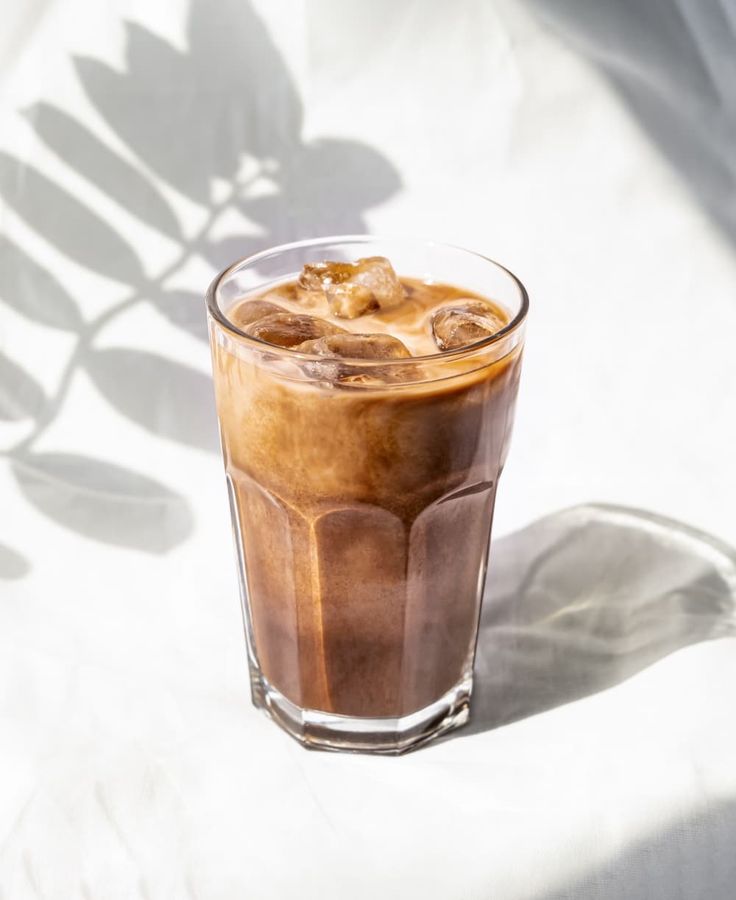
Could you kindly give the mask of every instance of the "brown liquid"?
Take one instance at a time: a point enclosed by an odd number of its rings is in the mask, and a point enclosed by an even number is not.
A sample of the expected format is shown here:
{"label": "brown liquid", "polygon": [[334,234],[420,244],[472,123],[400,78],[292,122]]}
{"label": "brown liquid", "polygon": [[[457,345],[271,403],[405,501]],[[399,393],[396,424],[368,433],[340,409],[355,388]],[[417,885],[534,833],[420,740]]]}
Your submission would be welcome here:
{"label": "brown liquid", "polygon": [[[519,376],[520,348],[468,370],[436,357],[445,377],[431,382],[357,390],[290,379],[258,362],[257,353],[233,354],[222,341],[213,341],[216,390],[226,467],[240,525],[254,648],[261,671],[274,687],[299,707],[352,716],[390,717],[410,714],[438,700],[471,670],[496,486],[505,458]],[[410,296],[400,308],[351,320],[335,319],[318,303],[306,310],[354,332],[388,332],[402,340],[414,355],[437,353],[429,324],[431,309],[473,293],[402,278]],[[263,296],[291,311],[306,311],[288,285]],[[237,307],[228,312],[237,325]]]}

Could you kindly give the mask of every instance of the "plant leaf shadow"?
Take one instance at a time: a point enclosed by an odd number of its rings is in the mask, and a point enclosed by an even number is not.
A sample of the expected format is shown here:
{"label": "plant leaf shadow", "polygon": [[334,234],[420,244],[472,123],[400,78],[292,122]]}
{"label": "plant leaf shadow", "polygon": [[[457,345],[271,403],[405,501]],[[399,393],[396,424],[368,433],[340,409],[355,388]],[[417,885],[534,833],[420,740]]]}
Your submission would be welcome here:
{"label": "plant leaf shadow", "polygon": [[[26,372],[8,362],[0,368],[0,395],[13,394],[12,417],[28,419],[30,434],[9,453],[24,498],[49,519],[97,540],[164,553],[191,533],[190,505],[165,485],[157,483],[153,505],[138,496],[148,477],[133,470],[122,448],[116,459],[88,461],[94,471],[91,488],[75,466],[59,465],[52,449],[53,478],[28,449],[62,411],[66,390],[77,371],[87,374],[102,399],[125,418],[160,438],[216,453],[218,438],[211,379],[198,367],[166,356],[167,338],[185,333],[199,341],[200,358],[207,335],[203,285],[186,281],[190,261],[203,258],[216,269],[230,264],[236,258],[297,237],[366,230],[365,211],[391,197],[402,186],[398,172],[382,152],[362,142],[328,136],[305,138],[303,101],[286,61],[250,0],[191,0],[186,8],[185,48],[175,46],[137,22],[124,22],[124,62],[120,70],[103,59],[74,57],[74,68],[85,97],[125,151],[125,155],[95,127],[45,98],[21,112],[37,138],[51,154],[145,228],[159,232],[179,249],[165,269],[150,273],[143,264],[136,237],[67,186],[63,177],[51,179],[28,160],[0,152],[0,196],[23,222],[68,259],[129,289],[114,314],[83,319],[77,299],[65,288],[64,272],[51,272],[10,239],[0,238],[0,299],[28,321],[76,334],[78,345],[69,363],[73,370],[46,399]],[[127,346],[117,346],[111,325],[116,315],[139,303],[149,303],[159,316],[161,353],[146,352],[128,337]],[[206,213],[199,233],[185,237],[174,197],[176,193],[198,204]],[[164,539],[149,541],[138,520],[154,525],[176,508],[176,527],[168,528]],[[215,196],[223,181],[230,183],[229,199],[220,201]],[[83,459],[84,443],[74,447],[70,458]],[[104,326],[104,350],[96,339]],[[121,529],[119,512],[129,512]]]}
{"label": "plant leaf shadow", "polygon": [[684,646],[707,640],[736,635],[736,552],[711,537],[682,524],[639,510],[607,505],[582,505],[552,515],[494,543],[478,639],[471,721],[459,734],[477,733],[529,717],[614,686]]}
{"label": "plant leaf shadow", "polygon": [[0,579],[5,580],[13,580],[23,578],[30,570],[30,565],[27,559],[15,550],[7,545],[0,543]]}
{"label": "plant leaf shadow", "polygon": [[193,515],[186,500],[156,480],[121,466],[79,454],[57,453],[30,453],[13,461],[13,472],[23,496],[37,510],[53,521],[76,533],[103,543],[138,549],[151,554],[166,553],[189,536],[193,528]]}

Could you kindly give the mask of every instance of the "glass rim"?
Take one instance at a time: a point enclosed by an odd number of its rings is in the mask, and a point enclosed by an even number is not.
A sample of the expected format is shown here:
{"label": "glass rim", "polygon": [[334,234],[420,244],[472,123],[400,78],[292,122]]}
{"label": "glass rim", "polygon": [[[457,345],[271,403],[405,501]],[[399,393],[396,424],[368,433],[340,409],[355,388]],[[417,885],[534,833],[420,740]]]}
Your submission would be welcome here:
{"label": "glass rim", "polygon": [[208,287],[205,296],[208,313],[218,325],[258,351],[276,354],[283,354],[284,358],[325,363],[326,357],[272,344],[248,334],[231,322],[220,307],[217,298],[221,283],[238,269],[253,265],[266,258],[289,251],[340,243],[364,244],[373,242],[415,244],[455,251],[480,259],[506,274],[515,285],[520,294],[520,305],[518,311],[502,329],[488,337],[457,349],[407,358],[373,359],[341,357],[341,360],[362,368],[405,366],[417,363],[439,363],[443,360],[455,360],[470,356],[501,341],[520,328],[525,321],[529,308],[529,297],[524,285],[516,275],[500,263],[481,253],[450,243],[416,237],[395,237],[367,234],[353,234],[310,238],[276,245],[238,259],[217,274]]}

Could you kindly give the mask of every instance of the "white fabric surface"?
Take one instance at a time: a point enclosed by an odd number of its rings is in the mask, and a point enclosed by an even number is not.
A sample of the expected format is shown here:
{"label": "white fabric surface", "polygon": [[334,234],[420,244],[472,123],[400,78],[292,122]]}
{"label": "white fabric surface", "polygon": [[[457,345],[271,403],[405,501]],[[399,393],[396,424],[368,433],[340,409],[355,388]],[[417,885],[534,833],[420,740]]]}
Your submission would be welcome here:
{"label": "white fabric surface", "polygon": [[[731,7],[673,2],[588,4],[583,17],[570,2],[259,0],[85,3],[80,0],[12,0],[5,5],[1,55],[0,256],[0,594],[0,898],[176,899],[417,897],[570,900],[732,898],[736,879],[736,570],[732,553],[712,540],[657,519],[663,515],[736,545],[734,438],[736,267],[734,252],[734,19]],[[473,724],[453,738],[398,760],[308,753],[251,708],[225,493],[216,441],[200,295],[218,267],[253,248],[299,235],[364,230],[422,235],[470,246],[504,262],[526,282],[533,302],[516,430],[499,498]]]}

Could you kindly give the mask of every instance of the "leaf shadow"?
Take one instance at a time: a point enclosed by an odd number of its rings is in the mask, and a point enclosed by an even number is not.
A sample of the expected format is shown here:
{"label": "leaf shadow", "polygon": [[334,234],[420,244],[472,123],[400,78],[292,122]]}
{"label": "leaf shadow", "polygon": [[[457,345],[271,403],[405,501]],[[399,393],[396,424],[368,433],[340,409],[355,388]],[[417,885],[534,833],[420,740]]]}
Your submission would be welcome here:
{"label": "leaf shadow", "polygon": [[197,202],[209,203],[211,178],[233,178],[244,152],[258,159],[267,156],[286,160],[299,141],[303,107],[291,76],[267,30],[250,3],[237,0],[191,0],[187,29],[187,50],[183,52],[139,24],[130,22],[125,24],[125,71],[119,72],[103,61],[83,56],[74,60],[82,86],[91,102],[118,136],[156,175]]}
{"label": "leaf shadow", "polygon": [[[95,109],[141,162],[163,180],[198,203],[210,203],[212,178],[234,179],[245,156],[266,167],[273,192],[261,197],[244,197],[235,206],[262,231],[259,238],[239,233],[202,243],[202,252],[217,269],[232,263],[234,252],[246,253],[295,238],[366,231],[365,211],[387,200],[402,187],[398,171],[380,151],[360,141],[329,137],[305,141],[302,135],[303,105],[289,69],[251,3],[238,0],[191,0],[187,31],[188,49],[184,53],[138,24],[126,23],[126,70],[120,73],[104,62],[84,57],[74,60],[81,83]],[[42,107],[38,118],[56,148],[70,145],[73,133],[68,121]],[[89,137],[78,135],[87,153],[91,152]],[[100,149],[94,148],[98,166],[105,169]]]}
{"label": "leaf shadow", "polygon": [[17,364],[0,351],[0,420],[17,421],[26,418],[35,417],[43,406],[45,399],[43,390],[36,380]]}
{"label": "leaf shadow", "polygon": [[45,144],[78,170],[82,176],[94,184],[126,210],[155,229],[176,240],[182,239],[181,226],[173,211],[152,180],[148,178],[95,135],[92,131],[65,112],[52,104],[40,102],[27,109],[24,113],[35,131]]}
{"label": "leaf shadow", "polygon": [[[37,138],[58,160],[122,210],[179,246],[178,256],[164,271],[149,277],[136,247],[116,229],[114,215],[97,213],[93,203],[29,163],[0,151],[0,196],[30,228],[72,262],[129,287],[131,293],[121,307],[146,301],[159,313],[162,327],[161,354],[131,346],[100,349],[97,319],[83,321],[77,300],[65,290],[63,274],[45,270],[25,249],[5,240],[0,246],[6,269],[0,272],[0,299],[33,323],[70,331],[79,337],[72,370],[60,383],[70,384],[78,370],[87,374],[106,402],[132,422],[158,436],[213,453],[218,446],[213,393],[209,379],[194,367],[165,357],[166,334],[185,333],[203,342],[207,337],[203,284],[191,285],[182,279],[195,256],[220,269],[236,258],[293,238],[366,230],[365,212],[395,194],[402,187],[398,171],[380,151],[362,142],[327,136],[307,141],[303,134],[303,102],[288,66],[250,0],[190,0],[183,49],[135,22],[124,23],[124,61],[119,70],[100,58],[76,57],[72,61],[84,94],[114,136],[114,141],[45,97],[22,112]],[[128,472],[126,461],[104,463],[73,454],[33,454],[34,434],[16,452],[15,471],[24,496],[39,512],[87,536],[123,546],[143,547],[143,536],[161,553],[187,535],[183,514],[162,543],[145,526],[136,531],[134,508],[145,503],[145,475]],[[200,234],[185,238],[169,188],[204,207],[208,224]],[[43,399],[23,373],[8,365],[13,389],[22,384],[22,405],[5,404],[12,416],[34,412]],[[230,223],[240,214],[249,224],[211,233],[225,207],[215,201],[214,186],[224,179],[231,184]],[[265,175],[270,193],[258,196],[240,180],[245,166]],[[42,431],[61,410],[65,397],[51,396],[37,418]],[[153,492],[169,508],[181,500],[160,485]],[[98,490],[107,478],[113,499],[102,503]],[[96,486],[91,493],[83,471],[88,463]],[[156,521],[149,505],[142,521]],[[99,315],[106,329],[113,316]],[[125,509],[121,528],[113,520]]]}
{"label": "leaf shadow", "polygon": [[[366,231],[365,211],[391,197],[402,185],[397,171],[381,152],[361,142],[327,137],[307,143],[301,137],[303,105],[287,66],[251,4],[233,0],[218,0],[216,13],[206,0],[193,0],[189,12],[187,52],[180,52],[138,25],[126,25],[126,71],[120,74],[105,64],[77,59],[79,75],[89,99],[131,151],[163,179],[193,199],[208,202],[214,175],[232,180],[244,155],[268,164],[272,192],[266,196],[238,198],[236,208],[260,229],[261,235],[231,234],[213,239],[206,236],[195,248],[217,269],[264,247],[299,237],[339,232]],[[215,449],[214,427],[202,432],[199,441],[192,428],[175,429],[149,405],[160,404],[160,391],[140,391],[141,379],[106,370],[97,355],[84,364],[93,370],[99,387],[104,381],[109,402],[147,427],[188,443]],[[158,292],[148,299],[167,320],[197,337],[205,335],[205,320],[201,305],[195,315],[192,291]],[[171,370],[166,380],[174,396],[187,393],[192,376],[180,370],[180,391]],[[193,390],[189,406],[196,419],[199,398],[211,408],[211,394]],[[180,141],[186,140],[187,152],[182,154]],[[192,135],[191,121],[198,123]]]}
{"label": "leaf shadow", "polygon": [[459,735],[481,732],[544,712],[614,686],[688,644],[736,635],[736,552],[707,535],[681,524],[644,511],[605,505],[577,506],[550,516],[493,544],[478,640],[471,719]]}
{"label": "leaf shadow", "polygon": [[0,579],[7,580],[14,580],[22,578],[30,572],[30,566],[28,560],[15,550],[7,545],[0,543]]}
{"label": "leaf shadow", "polygon": [[156,311],[170,323],[201,341],[208,342],[208,327],[206,317],[202,315],[202,297],[194,291],[170,289],[160,291],[149,298]]}
{"label": "leaf shadow", "polygon": [[59,280],[6,237],[0,235],[0,297],[5,304],[31,321],[53,328],[77,332],[84,324],[77,305]]}
{"label": "leaf shadow", "polygon": [[137,253],[104,218],[78,199],[67,189],[58,185],[40,170],[8,153],[0,151],[0,195],[27,224],[70,259],[91,271],[125,284],[140,285],[143,279],[143,268]]}
{"label": "leaf shadow", "polygon": [[150,432],[187,445],[214,452],[218,449],[217,426],[214,412],[213,393],[210,379],[197,370],[154,353],[129,348],[108,348],[89,352],[84,359],[85,369],[101,393],[118,411]]}
{"label": "leaf shadow", "polygon": [[61,453],[30,453],[13,461],[13,473],[22,492],[30,504],[58,524],[88,538],[155,554],[167,552],[188,537],[193,527],[191,511],[185,500],[156,480],[118,465],[79,454]]}

